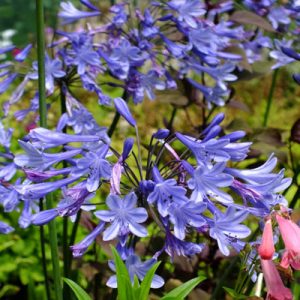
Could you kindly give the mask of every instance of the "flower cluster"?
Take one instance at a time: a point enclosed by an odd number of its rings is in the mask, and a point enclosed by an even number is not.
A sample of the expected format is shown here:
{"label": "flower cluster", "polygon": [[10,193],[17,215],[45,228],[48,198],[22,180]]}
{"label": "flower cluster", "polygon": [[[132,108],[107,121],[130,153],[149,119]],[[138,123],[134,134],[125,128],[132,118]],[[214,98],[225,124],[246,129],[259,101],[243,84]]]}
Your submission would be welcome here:
{"label": "flower cluster", "polygon": [[[244,6],[258,14],[253,20],[253,13],[247,11],[250,25],[263,25],[256,28],[245,26],[234,6],[234,0],[214,4],[209,1],[187,0],[149,2],[147,9],[132,8],[130,1],[116,4],[110,8],[109,21],[103,24],[90,25],[72,32],[56,30],[58,37],[50,43],[45,60],[47,96],[52,97],[58,89],[67,111],[60,117],[55,130],[34,127],[18,142],[23,152],[16,155],[10,148],[11,129],[6,130],[0,122],[1,165],[0,170],[0,200],[5,212],[20,211],[19,226],[26,229],[30,224],[43,225],[58,217],[70,217],[73,221],[81,210],[91,211],[98,224],[83,240],[71,247],[74,257],[83,255],[96,238],[101,236],[104,241],[115,241],[119,252],[126,263],[132,282],[136,276],[142,281],[147,271],[165,251],[172,259],[176,256],[190,256],[202,252],[205,246],[215,244],[224,256],[243,250],[251,230],[243,222],[249,217],[266,221],[261,243],[258,248],[270,298],[280,292],[290,299],[289,291],[283,286],[272,262],[274,251],[271,216],[277,220],[286,248],[281,264],[285,268],[289,266],[299,270],[299,227],[287,217],[287,200],[279,193],[291,184],[291,179],[284,177],[284,170],[274,173],[277,161],[273,154],[261,166],[250,169],[239,169],[238,164],[246,159],[251,143],[244,141],[243,130],[225,134],[220,126],[225,114],[218,114],[195,136],[162,128],[152,135],[149,142],[142,141],[147,150],[142,151],[137,123],[127,104],[131,99],[136,105],[146,98],[155,99],[157,90],[176,89],[179,82],[184,85],[184,95],[204,107],[222,106],[230,97],[230,82],[237,80],[240,72],[251,69],[251,65],[264,59],[265,49],[276,62],[273,69],[288,64],[300,57],[291,47],[293,40],[272,40],[265,31],[291,32],[292,24],[299,19],[299,8],[296,1],[281,7],[274,1],[243,1]],[[113,147],[110,138],[113,133],[98,125],[93,116],[74,96],[73,88],[78,83],[85,90],[96,94],[99,105],[114,104],[115,110],[136,130],[136,140],[129,138],[124,140],[122,153]],[[5,116],[9,114],[11,105],[17,103],[38,78],[38,66],[36,61],[28,65],[32,45],[28,45],[13,58],[13,62],[5,62],[0,65],[0,93],[5,93],[13,82],[22,79],[10,98],[4,105]],[[165,243],[155,253],[152,259],[142,262],[134,252],[135,243],[142,238],[147,239],[149,224],[159,229]],[[64,25],[85,18],[101,16],[99,8],[87,0],[81,0],[85,10],[79,10],[70,2],[62,2],[59,17]],[[29,108],[16,111],[14,117],[21,122],[28,114],[38,110],[38,91],[34,91]],[[60,199],[54,208],[39,211],[38,202],[51,193]],[[105,85],[122,91],[122,96],[112,98],[105,91]],[[160,288],[165,281],[156,274],[152,283],[153,288]],[[0,233],[8,233],[14,229],[0,221]],[[113,275],[106,284],[116,288],[116,279]],[[280,285],[277,291],[272,290],[272,279]],[[105,204],[97,202],[100,192],[105,198]],[[0,54],[10,52],[14,47],[0,49]],[[195,100],[191,95],[191,90],[199,91]],[[110,268],[115,271],[115,266],[110,262]],[[20,72],[28,67],[26,73]]]}
{"label": "flower cluster", "polygon": [[[238,79],[238,74],[243,70],[251,72],[253,63],[264,60],[266,51],[276,62],[273,69],[287,64],[295,60],[281,48],[291,47],[294,36],[298,36],[293,24],[299,19],[299,7],[297,3],[280,6],[274,1],[243,1],[244,9],[254,10],[258,16],[246,10],[238,11],[234,8],[234,1],[225,1],[214,4],[209,1],[174,1],[165,2],[151,1],[146,9],[134,8],[130,2],[118,3],[110,8],[109,22],[103,24],[79,28],[72,32],[59,30],[55,32],[58,39],[50,39],[47,52],[54,53],[52,58],[48,53],[45,60],[47,96],[51,96],[58,88],[61,93],[65,93],[78,83],[87,91],[96,93],[99,104],[109,105],[112,99],[105,91],[105,87],[116,87],[122,89],[127,99],[132,98],[134,103],[140,103],[146,96],[151,100],[155,99],[156,90],[176,89],[179,82],[183,83],[185,96],[191,101],[187,91],[194,89],[198,92],[196,103],[202,102],[210,108],[215,105],[221,106],[230,100],[230,88],[229,83]],[[30,68],[28,55],[33,48],[30,43],[14,57],[13,61],[3,62],[0,67],[1,71],[0,93],[5,92],[12,83],[22,79],[19,85],[5,105],[4,109],[7,114],[10,106],[20,100],[32,81],[38,80],[37,64],[34,60]],[[84,18],[94,20],[101,15],[99,8],[88,1],[81,1],[86,10],[79,10],[69,1],[61,3],[61,9],[58,15],[62,24],[69,24]],[[21,120],[30,112],[36,112],[37,107],[35,94],[28,109],[16,112],[17,119]],[[287,40],[272,40],[268,33],[276,30],[292,37]],[[13,50],[14,46],[0,49],[0,53],[6,53]],[[257,25],[257,29],[245,26],[248,24]],[[243,17],[250,21],[245,23]]]}

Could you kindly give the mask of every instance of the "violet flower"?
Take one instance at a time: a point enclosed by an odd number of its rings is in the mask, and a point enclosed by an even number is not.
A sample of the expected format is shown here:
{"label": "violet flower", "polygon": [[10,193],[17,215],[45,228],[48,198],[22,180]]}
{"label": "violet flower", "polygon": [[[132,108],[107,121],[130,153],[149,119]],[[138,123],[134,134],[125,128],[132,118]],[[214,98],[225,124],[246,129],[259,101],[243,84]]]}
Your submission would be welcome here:
{"label": "violet flower", "polygon": [[[137,255],[133,254],[128,256],[125,262],[126,267],[128,271],[130,279],[132,284],[134,284],[134,277],[137,276],[140,281],[142,281],[151,267],[157,262],[154,258],[148,260],[142,263],[140,259]],[[163,286],[164,282],[163,278],[157,275],[154,275],[154,276],[151,283],[151,288],[159,288]],[[108,280],[106,284],[110,287],[113,288],[117,288],[117,280],[116,275],[112,275]],[[114,271],[116,271],[115,265],[111,260],[109,263],[110,268]]]}
{"label": "violet flower", "polygon": [[111,240],[118,236],[125,236],[130,232],[135,235],[141,237],[147,236],[147,230],[142,226],[138,223],[142,223],[146,221],[148,217],[146,209],[141,207],[135,207],[137,202],[137,196],[132,192],[124,197],[123,199],[115,195],[109,195],[107,199],[106,198],[106,203],[110,210],[101,210],[95,212],[96,217],[106,222],[113,223],[103,232],[103,240],[106,241]]}

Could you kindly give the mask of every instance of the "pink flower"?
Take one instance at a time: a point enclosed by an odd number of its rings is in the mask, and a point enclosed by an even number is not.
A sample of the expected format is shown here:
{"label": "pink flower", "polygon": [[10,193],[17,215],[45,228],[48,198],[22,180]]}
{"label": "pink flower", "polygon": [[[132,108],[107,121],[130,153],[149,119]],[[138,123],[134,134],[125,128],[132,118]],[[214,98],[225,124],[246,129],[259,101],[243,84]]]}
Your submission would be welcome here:
{"label": "pink flower", "polygon": [[277,214],[276,217],[279,227],[280,232],[285,245],[285,251],[282,258],[281,265],[284,268],[288,268],[289,264],[295,269],[300,270],[300,230],[299,226],[289,219],[287,219]]}
{"label": "pink flower", "polygon": [[271,219],[270,219],[266,221],[262,237],[262,241],[258,249],[258,252],[261,258],[265,260],[271,260],[275,251],[273,239],[272,223]]}
{"label": "pink flower", "polygon": [[261,264],[265,281],[265,282],[267,289],[267,296],[266,300],[292,300],[293,296],[290,290],[284,286],[284,285],[280,277],[279,273],[274,264],[272,260],[265,260],[261,259]]}

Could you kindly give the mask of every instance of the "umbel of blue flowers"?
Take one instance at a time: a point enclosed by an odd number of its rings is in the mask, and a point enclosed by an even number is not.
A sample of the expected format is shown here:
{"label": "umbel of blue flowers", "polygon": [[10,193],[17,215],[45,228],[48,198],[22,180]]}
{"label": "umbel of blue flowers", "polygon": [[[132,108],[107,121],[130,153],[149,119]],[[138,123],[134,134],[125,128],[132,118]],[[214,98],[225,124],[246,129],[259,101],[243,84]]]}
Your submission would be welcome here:
{"label": "umbel of blue flowers", "polygon": [[[278,205],[287,206],[286,200],[278,193],[289,185],[292,180],[284,178],[283,170],[277,174],[272,172],[276,164],[276,158],[272,155],[265,164],[255,169],[243,170],[232,168],[232,162],[243,161],[246,157],[251,143],[238,141],[245,136],[241,130],[220,136],[223,114],[218,114],[197,138],[177,132],[173,135],[167,130],[160,130],[152,136],[149,146],[148,164],[138,166],[144,160],[131,160],[131,153],[135,154],[134,139],[125,140],[122,154],[112,148],[106,132],[93,121],[90,114],[84,108],[80,107],[92,125],[84,130],[78,130],[78,125],[82,120],[82,115],[75,114],[63,116],[61,124],[70,124],[78,133],[70,134],[38,128],[32,130],[20,143],[25,153],[16,155],[11,154],[11,164],[17,169],[24,171],[25,179],[2,185],[3,193],[9,197],[2,197],[1,203],[9,211],[18,207],[24,207],[19,222],[25,227],[32,223],[36,225],[42,225],[57,217],[69,217],[74,219],[80,210],[95,210],[94,215],[102,221],[87,237],[71,248],[74,256],[82,256],[98,235],[105,241],[117,240],[120,253],[132,272],[142,279],[151,263],[141,263],[137,257],[132,254],[133,242],[148,236],[147,226],[151,223],[160,228],[160,235],[165,236],[165,243],[156,253],[155,260],[165,251],[173,259],[175,255],[191,256],[202,251],[206,243],[210,243],[215,240],[222,254],[228,256],[233,249],[238,252],[246,246],[244,239],[252,232],[243,222],[250,215],[258,219],[265,217]],[[56,208],[39,212],[36,204],[37,200],[54,191],[61,195]],[[107,196],[105,205],[98,208],[96,192],[104,185],[109,185],[111,191]],[[125,102],[116,103],[120,114],[131,124],[137,125]],[[172,164],[155,155],[152,147],[159,147],[161,151],[167,151]],[[201,243],[196,243],[194,239],[195,234],[202,236]],[[140,179],[134,172],[135,167],[141,170]],[[10,228],[3,226],[3,233],[9,232]],[[4,139],[2,143],[9,147],[9,142]],[[112,287],[114,280],[110,279],[108,283]],[[154,139],[160,142],[154,144]],[[75,124],[78,116],[79,123]],[[33,211],[38,212],[31,216]],[[72,122],[68,121],[71,116]]]}
{"label": "umbel of blue flowers", "polygon": [[[63,26],[87,18],[93,25],[71,31],[74,27],[66,27],[65,31],[57,30],[54,41],[49,35],[49,40],[53,40],[47,47],[45,62],[47,96],[51,97],[58,90],[67,97],[71,97],[73,86],[79,84],[83,89],[95,94],[100,105],[110,105],[113,99],[104,91],[106,86],[116,87],[124,91],[119,95],[126,95],[126,102],[131,98],[134,103],[142,102],[144,98],[155,99],[158,90],[178,89],[179,85],[183,85],[184,95],[188,100],[208,107],[223,106],[231,99],[230,82],[235,81],[241,71],[252,71],[252,65],[265,59],[266,52],[275,62],[272,68],[281,67],[295,60],[295,56],[289,54],[281,47],[290,48],[298,33],[295,29],[299,18],[299,7],[296,2],[280,5],[275,1],[242,1],[245,10],[252,10],[261,17],[263,26],[256,29],[245,25],[235,13],[234,1],[215,2],[198,0],[168,1],[163,2],[149,1],[147,8],[132,7],[131,1],[118,3],[110,8],[107,22],[103,23],[99,20],[101,3],[97,6],[88,1],[81,0],[82,8],[76,8],[71,1],[62,1],[58,16]],[[19,101],[23,96],[37,81],[37,61],[31,63],[30,55],[33,50],[32,43],[25,47],[10,61],[5,61],[0,64],[0,94],[8,90],[12,82],[20,83],[4,106],[4,110],[7,115],[11,106]],[[37,111],[37,94],[34,95],[28,108],[15,112],[16,119],[22,120],[28,115]],[[288,33],[293,38],[273,41],[268,34],[273,31]],[[15,46],[0,48],[0,54],[5,54],[14,50]],[[196,90],[194,98],[189,95],[188,90]]]}
{"label": "umbel of blue flowers", "polygon": [[[57,30],[58,38],[49,45],[45,61],[47,97],[51,97],[58,91],[64,96],[67,110],[60,119],[55,130],[33,128],[19,143],[23,153],[13,153],[10,148],[12,130],[0,125],[1,162],[0,171],[0,200],[5,212],[20,211],[19,225],[24,228],[31,224],[43,225],[55,218],[64,217],[74,220],[81,210],[92,210],[98,225],[81,241],[71,247],[74,257],[83,255],[96,238],[119,243],[117,249],[126,263],[131,279],[136,275],[141,280],[164,251],[172,258],[176,256],[192,256],[202,251],[206,245],[216,244],[224,256],[242,250],[251,231],[243,222],[250,216],[260,220],[271,213],[279,205],[286,208],[287,202],[281,193],[292,181],[284,176],[284,170],[274,173],[277,160],[272,154],[262,166],[250,170],[234,168],[232,163],[245,160],[251,143],[243,141],[245,134],[242,130],[222,135],[223,114],[216,115],[205,129],[196,136],[161,129],[151,136],[146,155],[141,150],[137,123],[126,104],[131,100],[136,104],[147,98],[154,100],[158,90],[176,89],[178,83],[184,83],[185,91],[195,89],[203,104],[210,108],[215,105],[222,106],[230,97],[229,83],[236,80],[240,71],[244,70],[243,60],[247,61],[248,68],[256,62],[262,60],[266,49],[275,60],[274,69],[300,58],[291,48],[292,41],[272,41],[264,30],[246,30],[235,18],[227,19],[233,11],[233,0],[209,6],[202,1],[174,1],[165,2],[150,2],[149,7],[143,10],[136,8],[133,16],[129,15],[131,2],[119,3],[110,8],[109,21],[72,32]],[[74,96],[73,87],[79,84],[84,90],[94,93],[99,104],[106,105],[113,103],[117,112],[136,130],[137,138],[126,138],[121,154],[112,146],[107,129],[98,125],[91,114]],[[28,45],[10,61],[0,64],[0,93],[6,92],[13,82],[19,81],[18,86],[4,106],[5,115],[11,114],[10,109],[37,80],[37,62],[29,63],[29,56],[33,46]],[[298,17],[298,7],[292,3],[281,7],[274,1],[243,1],[244,5],[270,21],[266,30],[288,32]],[[134,253],[135,242],[148,238],[148,225],[158,229],[165,242],[152,259],[142,262]],[[86,0],[82,1],[84,9],[78,9],[70,2],[62,2],[59,16],[64,25],[85,18],[97,19],[101,9]],[[40,212],[37,201],[53,191],[60,199],[54,208]],[[34,92],[28,108],[15,112],[16,120],[22,120],[38,110],[38,93]],[[121,89],[123,96],[112,99],[104,92],[103,85]],[[7,234],[14,229],[0,221],[0,232]],[[160,287],[164,281],[156,275],[151,287]],[[0,55],[12,51],[15,47],[0,48]],[[105,203],[99,204],[99,190],[105,194]],[[116,287],[115,276],[108,280],[108,286]],[[178,40],[171,35],[172,30],[178,34]],[[200,242],[196,242],[195,236],[200,237]],[[229,51],[236,47],[241,51]]]}

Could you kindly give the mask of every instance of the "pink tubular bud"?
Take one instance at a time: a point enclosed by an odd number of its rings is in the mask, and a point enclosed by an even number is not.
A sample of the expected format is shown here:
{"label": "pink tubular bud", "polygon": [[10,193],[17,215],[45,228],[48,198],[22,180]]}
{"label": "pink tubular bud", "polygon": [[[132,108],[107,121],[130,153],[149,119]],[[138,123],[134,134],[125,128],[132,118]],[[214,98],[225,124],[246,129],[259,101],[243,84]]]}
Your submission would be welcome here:
{"label": "pink tubular bud", "polygon": [[266,221],[262,237],[262,241],[258,249],[258,252],[261,258],[265,260],[269,260],[273,257],[275,250],[274,246],[273,237],[272,224],[271,219],[270,219]]}

